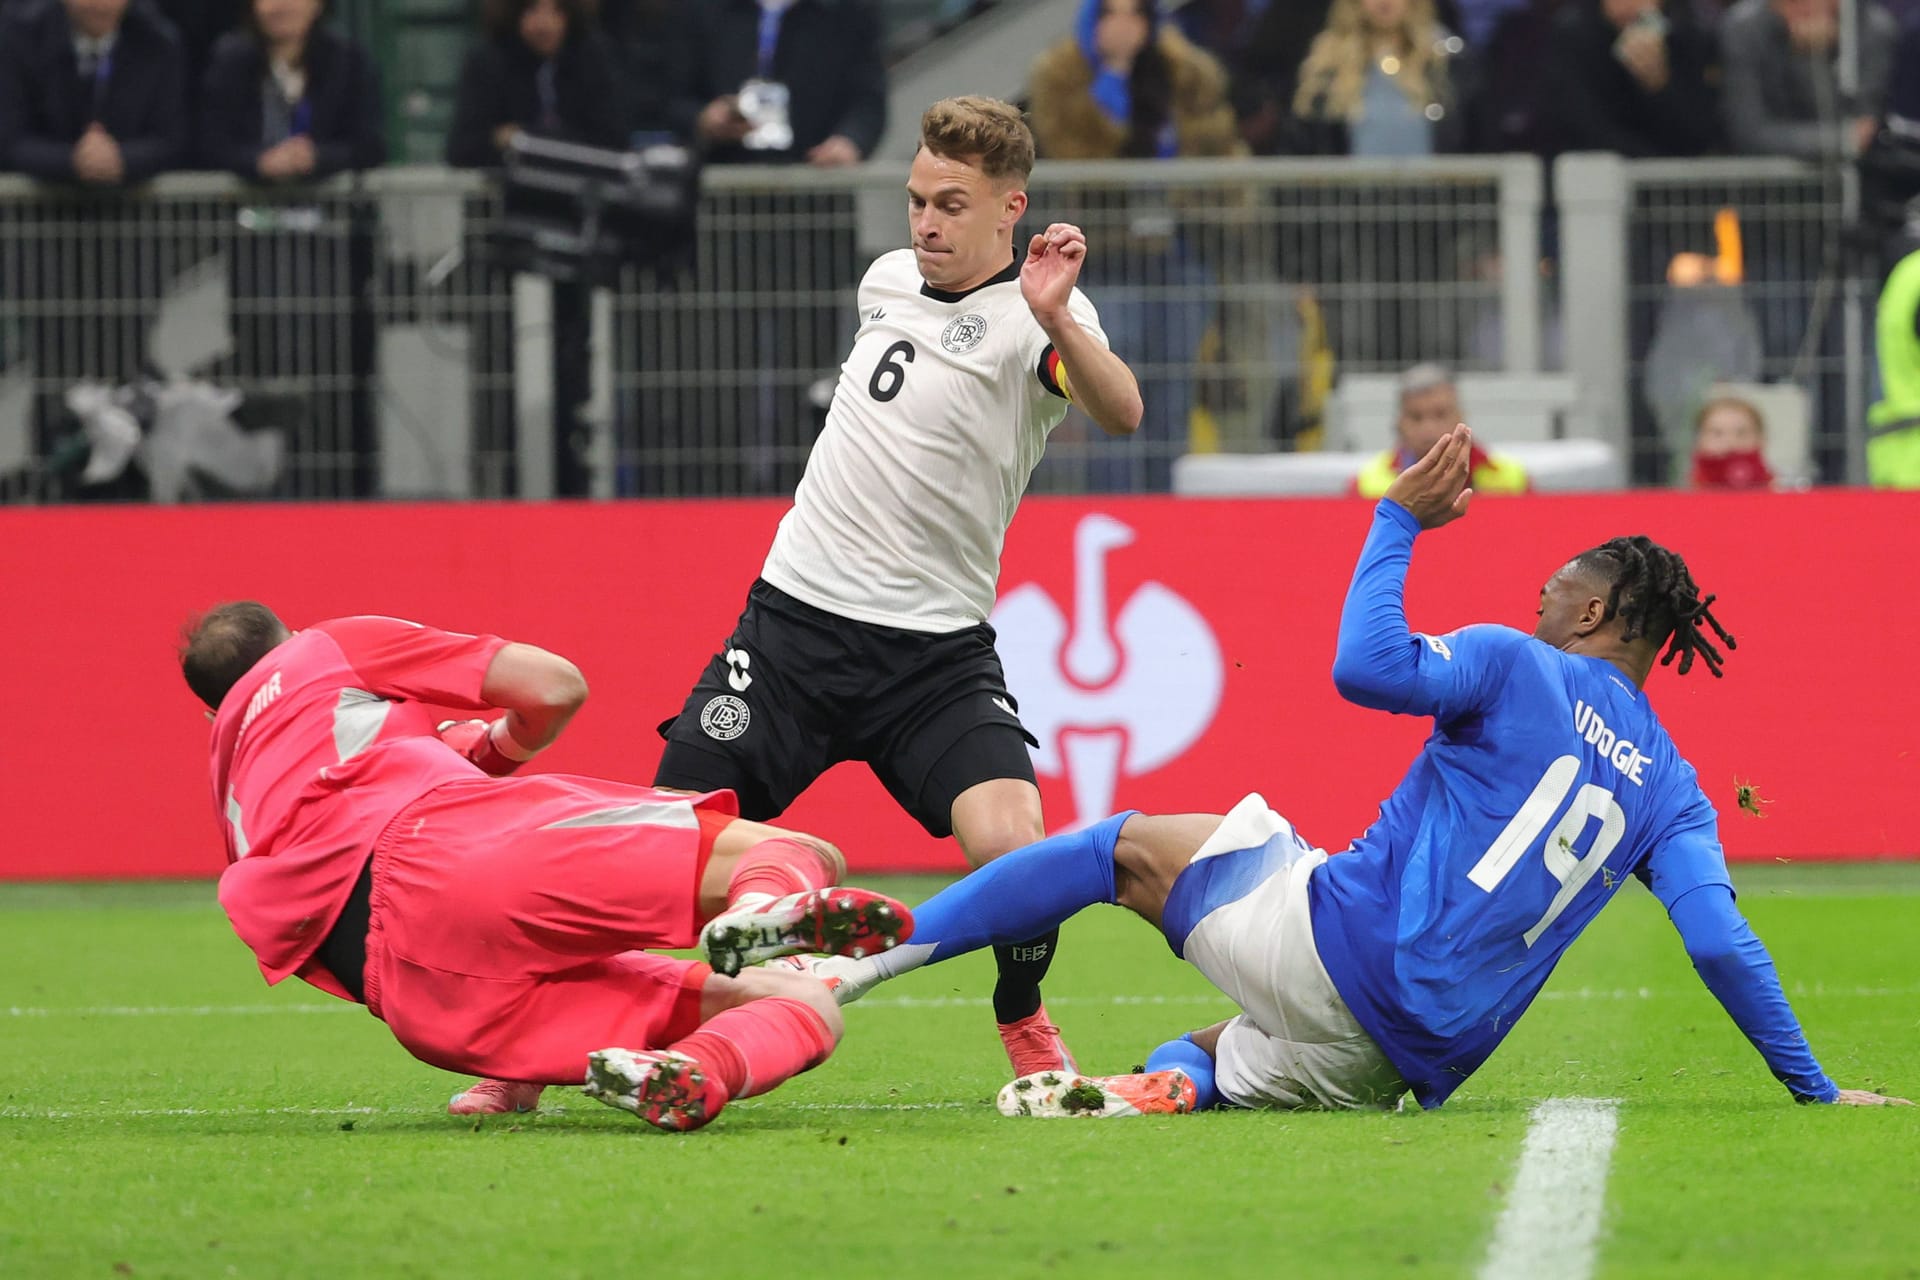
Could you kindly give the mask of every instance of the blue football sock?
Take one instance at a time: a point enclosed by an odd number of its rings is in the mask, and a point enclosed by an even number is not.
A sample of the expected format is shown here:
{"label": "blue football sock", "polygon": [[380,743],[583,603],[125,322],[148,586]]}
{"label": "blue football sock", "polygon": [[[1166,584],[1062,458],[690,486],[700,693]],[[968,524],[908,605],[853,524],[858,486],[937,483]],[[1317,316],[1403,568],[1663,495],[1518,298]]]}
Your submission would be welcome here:
{"label": "blue football sock", "polygon": [[1150,1073],[1177,1067],[1187,1074],[1196,1086],[1196,1111],[1214,1108],[1221,1103],[1215,1080],[1216,1068],[1214,1058],[1194,1042],[1189,1033],[1159,1046],[1149,1055],[1144,1070]]}
{"label": "blue football sock", "polygon": [[1115,902],[1114,852],[1120,830],[1131,810],[1079,831],[1056,835],[991,861],[913,910],[915,925],[909,944],[872,958],[885,976],[945,960],[991,945],[1020,943],[1045,934],[1087,905]]}

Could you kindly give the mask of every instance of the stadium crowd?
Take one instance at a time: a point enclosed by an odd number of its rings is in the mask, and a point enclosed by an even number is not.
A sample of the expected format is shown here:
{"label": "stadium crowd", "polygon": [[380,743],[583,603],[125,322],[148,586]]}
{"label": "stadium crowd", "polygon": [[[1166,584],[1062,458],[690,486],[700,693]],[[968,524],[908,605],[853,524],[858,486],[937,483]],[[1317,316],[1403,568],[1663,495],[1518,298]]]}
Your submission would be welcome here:
{"label": "stadium crowd", "polygon": [[[1819,157],[1857,153],[1870,139],[1883,105],[1898,25],[1893,7],[1864,6],[1856,89],[1842,93],[1838,0],[1553,0],[1264,0],[1088,0],[1075,29],[1035,60],[1028,87],[1041,153],[1060,158],[1249,154],[1413,155],[1601,150],[1637,157],[1733,153]],[[322,0],[0,0],[0,168],[50,180],[114,186],[181,169],[227,170],[261,182],[311,179],[386,162],[381,70],[363,43],[330,27]],[[517,130],[616,147],[643,133],[697,142],[715,162],[856,163],[874,150],[886,123],[882,22],[869,0],[484,0],[460,83],[445,158],[455,166],[488,166]],[[749,83],[784,87],[785,102],[768,103],[750,89]]]}
{"label": "stadium crowd", "polygon": [[[1607,151],[1635,158],[1738,154],[1846,161],[1920,114],[1898,104],[1900,50],[1920,51],[1920,0],[1861,4],[1857,66],[1841,67],[1841,0],[1084,0],[1072,28],[1034,57],[1024,95],[1041,157],[1080,160],[1305,155],[1409,159],[1439,154]],[[0,167],[70,191],[129,187],[171,170],[223,170],[254,184],[292,186],[390,163],[396,105],[412,92],[323,0],[0,0]],[[517,136],[541,136],[612,148],[677,139],[717,164],[854,166],[873,153],[887,128],[887,36],[876,0],[476,0],[473,36],[453,94],[443,159],[456,168],[494,168]],[[1176,235],[1126,244],[1126,284],[1158,293],[1146,304],[1115,303],[1108,317],[1113,340],[1155,369],[1141,440],[1095,459],[1084,478],[1092,487],[1162,489],[1203,392],[1186,372],[1224,330],[1204,298],[1222,274]],[[677,411],[682,419],[755,417],[782,442],[807,438],[814,411],[803,395],[759,391],[752,405]],[[827,370],[838,342],[831,315],[808,313],[774,336],[786,368]],[[1348,279],[1385,284],[1402,277],[1393,262],[1344,244],[1331,227],[1323,256]],[[1361,361],[1381,368],[1476,357],[1371,338]],[[1354,335],[1390,329],[1371,303],[1328,321],[1341,359],[1354,358]],[[584,474],[562,423],[561,491],[580,492]],[[785,491],[798,473],[784,461],[743,487]],[[788,255],[850,261],[852,244],[821,241]],[[793,288],[830,293],[852,282],[809,275]],[[355,421],[355,450],[367,451],[362,402],[341,411]],[[41,376],[118,376],[42,362]],[[368,366],[367,335],[355,333],[355,373]],[[653,423],[676,415],[643,404],[636,417]],[[1768,348],[1776,364],[1796,344],[1781,338]],[[990,7],[976,1],[943,6],[952,13]],[[1113,263],[1094,255],[1088,282]]]}

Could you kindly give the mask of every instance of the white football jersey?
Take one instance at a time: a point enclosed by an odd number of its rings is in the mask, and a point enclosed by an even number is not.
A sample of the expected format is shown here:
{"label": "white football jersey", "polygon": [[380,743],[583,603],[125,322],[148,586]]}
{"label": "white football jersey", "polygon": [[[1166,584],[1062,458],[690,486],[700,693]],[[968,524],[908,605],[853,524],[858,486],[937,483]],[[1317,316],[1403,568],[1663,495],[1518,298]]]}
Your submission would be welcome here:
{"label": "white football jersey", "polygon": [[[826,423],[764,565],[764,580],[808,604],[848,619],[920,632],[950,632],[983,623],[992,609],[1005,533],[1050,435],[1068,409],[1066,373],[1020,292],[1018,261],[987,283],[961,294],[937,290],[923,281],[911,250],[898,250],[875,260],[858,289],[860,327],[840,375]],[[1104,346],[1107,342],[1091,302],[1076,288],[1069,313]]]}

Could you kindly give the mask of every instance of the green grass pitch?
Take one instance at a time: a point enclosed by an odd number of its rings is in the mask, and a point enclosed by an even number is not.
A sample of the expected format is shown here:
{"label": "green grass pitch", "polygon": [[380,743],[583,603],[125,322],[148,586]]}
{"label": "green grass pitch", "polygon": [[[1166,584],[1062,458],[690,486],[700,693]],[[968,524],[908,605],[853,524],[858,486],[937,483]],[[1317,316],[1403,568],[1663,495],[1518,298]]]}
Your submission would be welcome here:
{"label": "green grass pitch", "polygon": [[[980,956],[910,976],[849,1011],[849,1038],[834,1061],[769,1097],[734,1106],[706,1132],[669,1137],[562,1089],[538,1117],[455,1122],[442,1109],[459,1080],[411,1061],[373,1019],[294,982],[268,992],[203,885],[0,888],[0,1276],[654,1276],[923,1277],[1122,1276],[1473,1276],[1484,1261],[1536,1101],[1552,1097],[1619,1099],[1619,1127],[1604,1204],[1596,1274],[1606,1277],[1920,1277],[1920,1109],[1795,1108],[1694,976],[1657,903],[1632,885],[1572,950],[1535,1009],[1483,1070],[1440,1113],[1301,1115],[1231,1113],[1107,1122],[1002,1120],[990,1105],[1005,1070],[985,1001],[991,961]],[[1745,909],[1773,951],[1817,1052],[1840,1083],[1920,1097],[1920,863],[1847,868],[1762,867],[1737,870]],[[1068,924],[1048,1001],[1088,1069],[1128,1069],[1160,1038],[1225,1016],[1230,1008],[1141,923],[1110,908]],[[937,882],[884,884],[914,902]]]}

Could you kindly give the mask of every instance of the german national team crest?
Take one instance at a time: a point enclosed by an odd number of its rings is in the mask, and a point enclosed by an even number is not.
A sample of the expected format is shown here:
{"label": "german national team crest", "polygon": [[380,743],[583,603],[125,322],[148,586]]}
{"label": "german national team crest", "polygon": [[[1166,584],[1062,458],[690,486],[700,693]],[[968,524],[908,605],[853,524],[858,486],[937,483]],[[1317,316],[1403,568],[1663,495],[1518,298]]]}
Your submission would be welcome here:
{"label": "german national team crest", "polygon": [[747,730],[751,721],[750,709],[740,698],[730,695],[720,695],[711,699],[702,710],[700,720],[702,731],[717,741],[729,741],[737,738]]}
{"label": "german national team crest", "polygon": [[987,323],[985,317],[976,313],[970,313],[956,318],[947,324],[941,335],[941,341],[944,348],[952,354],[963,354],[976,348],[984,339],[987,329]]}

